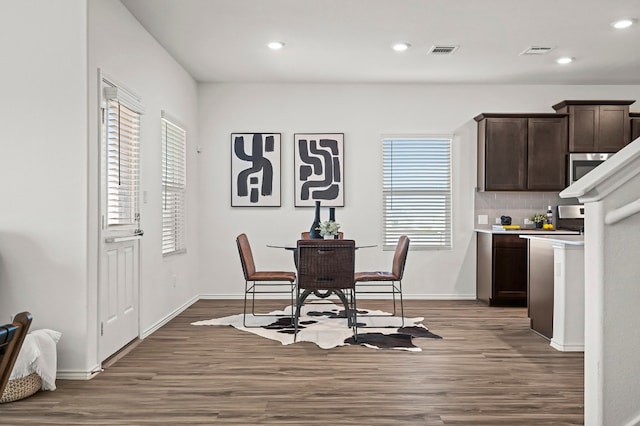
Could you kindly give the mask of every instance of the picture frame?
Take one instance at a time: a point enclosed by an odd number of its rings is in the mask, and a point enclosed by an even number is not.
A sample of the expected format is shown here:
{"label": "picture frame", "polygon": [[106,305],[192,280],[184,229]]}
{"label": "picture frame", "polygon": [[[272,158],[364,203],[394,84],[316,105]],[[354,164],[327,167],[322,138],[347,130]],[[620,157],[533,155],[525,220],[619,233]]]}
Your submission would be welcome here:
{"label": "picture frame", "polygon": [[323,206],[334,207],[344,207],[344,133],[294,133],[294,179],[295,207],[315,206],[315,201],[320,201]]}
{"label": "picture frame", "polygon": [[231,207],[281,207],[281,133],[259,133],[231,133]]}

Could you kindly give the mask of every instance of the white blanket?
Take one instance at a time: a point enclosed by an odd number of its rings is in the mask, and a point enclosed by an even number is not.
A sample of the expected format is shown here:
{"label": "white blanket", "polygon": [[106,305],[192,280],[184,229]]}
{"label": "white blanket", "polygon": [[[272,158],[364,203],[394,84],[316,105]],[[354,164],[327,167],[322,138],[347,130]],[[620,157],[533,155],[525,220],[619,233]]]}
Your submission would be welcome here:
{"label": "white blanket", "polygon": [[18,379],[36,373],[42,378],[42,390],[56,390],[55,382],[57,367],[57,354],[56,345],[62,334],[54,330],[44,329],[29,332],[26,336],[10,376],[10,380]]}

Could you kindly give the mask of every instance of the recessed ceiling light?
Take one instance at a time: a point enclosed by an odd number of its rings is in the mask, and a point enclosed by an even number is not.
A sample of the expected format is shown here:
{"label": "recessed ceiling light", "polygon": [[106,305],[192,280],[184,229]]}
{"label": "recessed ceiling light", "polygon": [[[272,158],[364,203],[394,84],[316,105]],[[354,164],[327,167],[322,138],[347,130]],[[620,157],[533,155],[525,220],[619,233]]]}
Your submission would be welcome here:
{"label": "recessed ceiling light", "polygon": [[282,42],[277,41],[273,41],[268,43],[268,47],[273,50],[279,50],[283,48],[285,44]]}
{"label": "recessed ceiling light", "polygon": [[614,28],[621,29],[627,28],[633,25],[636,21],[637,20],[633,19],[626,18],[614,22],[611,24]]}
{"label": "recessed ceiling light", "polygon": [[573,60],[573,58],[569,57],[562,57],[560,58],[559,58],[555,61],[559,64],[568,64],[572,62]]}
{"label": "recessed ceiling light", "polygon": [[392,48],[396,51],[400,52],[405,51],[411,46],[409,45],[411,44],[402,42],[403,43],[397,43],[392,46]]}

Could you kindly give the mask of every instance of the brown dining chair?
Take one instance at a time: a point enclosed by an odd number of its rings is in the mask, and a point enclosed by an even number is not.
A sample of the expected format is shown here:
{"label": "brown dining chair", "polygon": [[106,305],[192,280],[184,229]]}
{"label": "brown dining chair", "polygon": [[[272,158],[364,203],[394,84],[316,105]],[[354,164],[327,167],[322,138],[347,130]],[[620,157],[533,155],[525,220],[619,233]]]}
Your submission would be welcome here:
{"label": "brown dining chair", "polygon": [[[306,232],[301,232],[301,239],[304,240],[309,240],[310,238],[310,232],[308,231],[304,231]],[[344,239],[344,233],[341,231],[339,231],[338,234],[338,239]]]}
{"label": "brown dining chair", "polygon": [[404,313],[402,289],[402,281],[410,240],[406,235],[402,235],[398,240],[394,254],[391,271],[356,272],[354,277],[356,286],[356,291],[361,294],[372,294],[376,295],[391,294],[393,302],[393,312],[391,316],[397,316],[396,302],[398,297],[400,302],[400,312],[402,320],[402,326],[404,326]]}
{"label": "brown dining chair", "polygon": [[288,294],[291,302],[291,319],[293,322],[294,299],[296,284],[296,273],[288,271],[257,270],[248,238],[246,234],[242,233],[236,239],[244,276],[245,282],[243,322],[244,327],[251,328],[260,326],[247,326],[246,322],[247,310],[247,298],[251,296],[251,314],[256,317],[261,316],[270,316],[263,314],[256,314],[255,309],[256,296],[267,294]]}
{"label": "brown dining chair", "polygon": [[21,312],[15,316],[12,323],[0,327],[0,396],[1,398],[8,382],[17,358],[32,321],[32,315],[28,312]]}
{"label": "brown dining chair", "polygon": [[298,324],[301,308],[308,296],[312,294],[323,299],[333,294],[339,298],[343,304],[347,325],[353,329],[354,339],[357,340],[357,311],[355,294],[354,290],[355,240],[337,240],[311,239],[309,240],[298,240],[297,245],[298,284],[296,294],[296,306],[294,320],[294,342],[298,331]]}

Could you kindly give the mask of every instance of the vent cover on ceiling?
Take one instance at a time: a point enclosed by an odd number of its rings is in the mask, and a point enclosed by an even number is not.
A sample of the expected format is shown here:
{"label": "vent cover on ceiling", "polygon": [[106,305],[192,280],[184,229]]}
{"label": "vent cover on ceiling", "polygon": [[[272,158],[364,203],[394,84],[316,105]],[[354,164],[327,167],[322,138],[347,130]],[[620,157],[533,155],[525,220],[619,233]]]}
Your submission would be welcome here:
{"label": "vent cover on ceiling", "polygon": [[439,55],[446,55],[453,54],[459,47],[460,46],[448,45],[439,45],[435,46],[432,46],[429,51],[428,54]]}
{"label": "vent cover on ceiling", "polygon": [[522,55],[542,55],[547,53],[553,49],[553,47],[535,46],[531,46],[519,54]]}

